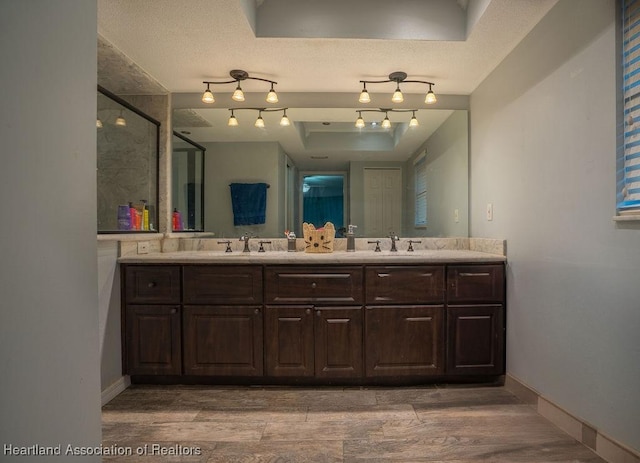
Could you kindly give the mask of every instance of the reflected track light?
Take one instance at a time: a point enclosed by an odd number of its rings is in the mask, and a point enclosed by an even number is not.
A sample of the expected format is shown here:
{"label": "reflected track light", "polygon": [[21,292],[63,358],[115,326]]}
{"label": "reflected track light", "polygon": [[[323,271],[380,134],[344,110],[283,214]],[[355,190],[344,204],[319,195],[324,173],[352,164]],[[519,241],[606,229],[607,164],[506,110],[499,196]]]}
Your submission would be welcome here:
{"label": "reflected track light", "polygon": [[[420,126],[415,114],[419,109],[402,109],[382,108],[374,109],[356,110],[358,117],[355,124],[357,128],[365,128],[365,122],[362,116],[362,112],[367,112],[384,113],[385,117],[381,123],[381,127],[385,129],[391,128],[391,122],[388,116],[388,112],[395,113],[400,113],[411,112],[412,116],[409,122],[409,127],[415,127]],[[378,123],[372,121],[372,126],[374,126]]]}
{"label": "reflected track light", "polygon": [[277,112],[282,111],[283,113],[279,125],[285,127],[290,126],[291,122],[288,117],[286,112],[288,108],[269,108],[262,107],[258,108],[228,108],[231,113],[228,122],[228,126],[234,127],[239,125],[239,122],[235,116],[234,111],[258,111],[258,117],[253,125],[258,128],[265,128],[265,122],[262,116],[262,112]]}

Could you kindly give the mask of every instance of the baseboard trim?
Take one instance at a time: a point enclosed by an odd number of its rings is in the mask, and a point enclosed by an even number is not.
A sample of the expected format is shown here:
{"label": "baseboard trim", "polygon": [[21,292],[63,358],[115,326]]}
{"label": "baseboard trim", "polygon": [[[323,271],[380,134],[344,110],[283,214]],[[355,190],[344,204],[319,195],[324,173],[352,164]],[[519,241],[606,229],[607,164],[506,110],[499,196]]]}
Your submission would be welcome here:
{"label": "baseboard trim", "polygon": [[129,376],[123,376],[117,380],[104,390],[102,391],[101,396],[101,405],[103,406],[110,402],[114,398],[126,389],[131,385],[131,381]]}
{"label": "baseboard trim", "polygon": [[504,387],[523,401],[535,407],[537,412],[555,425],[580,442],[591,449],[609,463],[640,463],[640,454],[632,449],[606,435],[590,424],[573,415],[543,396],[537,391],[510,374],[506,373]]}

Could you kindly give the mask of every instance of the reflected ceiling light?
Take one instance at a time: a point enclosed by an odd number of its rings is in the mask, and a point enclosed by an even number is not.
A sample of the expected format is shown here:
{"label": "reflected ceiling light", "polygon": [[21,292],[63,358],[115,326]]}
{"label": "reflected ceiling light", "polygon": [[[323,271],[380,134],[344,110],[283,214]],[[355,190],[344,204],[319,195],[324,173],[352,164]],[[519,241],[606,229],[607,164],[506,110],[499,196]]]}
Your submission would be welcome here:
{"label": "reflected ceiling light", "polygon": [[290,126],[290,121],[286,113],[286,109],[285,107],[283,114],[283,115],[280,121],[280,126]]}
{"label": "reflected ceiling light", "polygon": [[115,125],[123,127],[127,125],[126,121],[123,116],[122,114],[122,110],[120,110],[120,114],[116,120],[115,123]]}
{"label": "reflected ceiling light", "polygon": [[419,123],[415,115],[415,111],[413,111],[412,117],[409,123],[409,127],[418,127],[419,125]]}
{"label": "reflected ceiling light", "polygon": [[228,108],[231,113],[228,122],[228,126],[234,127],[239,125],[239,122],[235,116],[234,112],[237,111],[249,110],[252,111],[258,111],[258,117],[255,122],[253,126],[260,128],[265,128],[265,122],[262,116],[262,112],[278,112],[282,110],[283,114],[280,120],[280,126],[286,127],[291,125],[291,122],[286,113],[288,108],[268,108],[262,107],[260,108]]}
{"label": "reflected ceiling light", "polygon": [[400,88],[400,83],[420,83],[428,85],[430,86],[425,98],[425,104],[431,104],[436,103],[437,100],[432,88],[435,84],[431,82],[419,80],[408,80],[406,72],[397,71],[390,74],[386,80],[359,80],[363,85],[363,91],[360,93],[359,102],[364,103],[369,103],[371,100],[366,88],[366,84],[394,82],[396,83],[396,89],[392,97],[392,101],[395,103],[400,103],[404,101],[404,97]]}
{"label": "reflected ceiling light", "polygon": [[230,75],[234,80],[217,82],[211,81],[203,81],[204,84],[208,85],[202,96],[202,101],[205,103],[214,103],[215,99],[210,89],[210,85],[216,85],[237,83],[237,86],[231,98],[235,101],[244,101],[245,99],[244,93],[242,90],[240,82],[246,80],[257,80],[267,82],[271,84],[271,87],[266,99],[267,102],[272,103],[278,102],[278,97],[273,86],[278,83],[272,80],[262,78],[249,76],[248,72],[241,70],[231,70]]}
{"label": "reflected ceiling light", "polygon": [[[356,110],[358,117],[355,124],[357,128],[365,128],[365,122],[362,116],[362,112],[367,112],[384,113],[385,117],[381,124],[382,128],[387,129],[391,128],[391,122],[388,117],[388,112],[411,112],[412,114],[411,120],[409,122],[409,127],[415,127],[420,126],[415,114],[419,109],[402,109],[382,108],[376,109]],[[372,126],[378,125],[376,122],[372,122]]]}
{"label": "reflected ceiling light", "polygon": [[389,129],[391,127],[391,123],[388,117],[388,115],[385,111],[385,117],[381,124],[381,127],[385,129]]}
{"label": "reflected ceiling light", "polygon": [[231,110],[231,115],[228,121],[228,126],[233,127],[234,127],[238,126],[238,122],[237,119],[234,114],[234,110]]}
{"label": "reflected ceiling light", "polygon": [[259,111],[259,115],[254,124],[256,128],[263,128],[265,127],[264,120],[262,117],[262,111]]}

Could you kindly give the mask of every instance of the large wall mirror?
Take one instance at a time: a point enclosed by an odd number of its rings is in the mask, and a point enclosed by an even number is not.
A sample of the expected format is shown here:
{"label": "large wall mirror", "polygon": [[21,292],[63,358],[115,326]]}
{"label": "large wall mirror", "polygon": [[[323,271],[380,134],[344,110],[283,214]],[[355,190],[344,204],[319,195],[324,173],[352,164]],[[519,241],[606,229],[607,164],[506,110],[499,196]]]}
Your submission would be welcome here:
{"label": "large wall mirror", "polygon": [[[303,220],[323,221],[325,216],[318,208],[328,208],[331,217],[343,216],[338,228],[354,224],[359,237],[382,237],[394,232],[403,236],[444,237],[468,236],[468,114],[467,110],[421,109],[416,112],[417,126],[410,126],[411,112],[389,112],[390,128],[380,126],[386,113],[362,112],[365,127],[355,128],[359,108],[287,108],[290,126],[280,126],[281,112],[260,112],[249,109],[233,111],[237,126],[227,125],[232,112],[227,108],[183,107],[173,108],[173,129],[206,148],[204,196],[204,230],[218,237],[238,237],[247,232],[262,237],[284,237],[284,230],[294,230],[300,237]],[[267,184],[265,223],[235,227],[230,188],[232,183]],[[259,115],[264,119],[264,129],[254,125]]]}

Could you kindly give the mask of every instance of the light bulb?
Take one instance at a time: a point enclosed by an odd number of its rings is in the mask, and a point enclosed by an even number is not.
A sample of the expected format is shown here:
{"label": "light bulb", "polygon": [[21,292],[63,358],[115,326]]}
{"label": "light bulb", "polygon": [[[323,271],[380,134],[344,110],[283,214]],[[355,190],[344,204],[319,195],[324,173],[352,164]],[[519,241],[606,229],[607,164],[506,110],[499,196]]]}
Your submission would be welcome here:
{"label": "light bulb", "polygon": [[211,104],[215,102],[215,100],[214,96],[210,90],[208,86],[207,88],[203,94],[202,97],[202,102]]}
{"label": "light bulb", "polygon": [[385,115],[385,117],[381,124],[382,128],[387,129],[391,127],[391,124],[389,118],[388,120],[388,116]]}
{"label": "light bulb", "polygon": [[411,119],[409,125],[409,127],[415,127],[419,126],[419,123],[415,115],[416,114],[414,114]]}
{"label": "light bulb", "polygon": [[359,97],[359,102],[362,103],[369,103],[371,100],[368,91],[364,88],[361,93]]}
{"label": "light bulb", "polygon": [[400,103],[404,101],[403,95],[398,85],[392,97],[392,101],[395,103]]}
{"label": "light bulb", "polygon": [[254,126],[258,128],[264,128],[265,126],[264,121],[261,115],[256,119]]}
{"label": "light bulb", "polygon": [[355,127],[360,129],[365,127],[365,123],[361,115],[360,114],[356,121],[355,126]]}
{"label": "light bulb", "polygon": [[280,126],[290,126],[290,121],[286,114],[286,111],[285,111],[280,121]]}
{"label": "light bulb", "polygon": [[434,92],[430,89],[426,95],[425,102],[427,104],[432,104],[437,102],[436,96],[435,96]]}
{"label": "light bulb", "polygon": [[228,122],[228,126],[233,127],[239,126],[237,118],[232,114],[229,119]]}
{"label": "light bulb", "polygon": [[123,127],[127,125],[126,121],[122,115],[122,110],[119,115],[115,122],[115,125]]}
{"label": "light bulb", "polygon": [[245,101],[245,99],[244,94],[240,86],[240,84],[238,84],[238,85],[232,96],[232,99],[240,102]]}
{"label": "light bulb", "polygon": [[266,98],[266,101],[270,103],[276,103],[278,102],[278,98],[277,94],[274,89],[272,84],[271,88]]}

